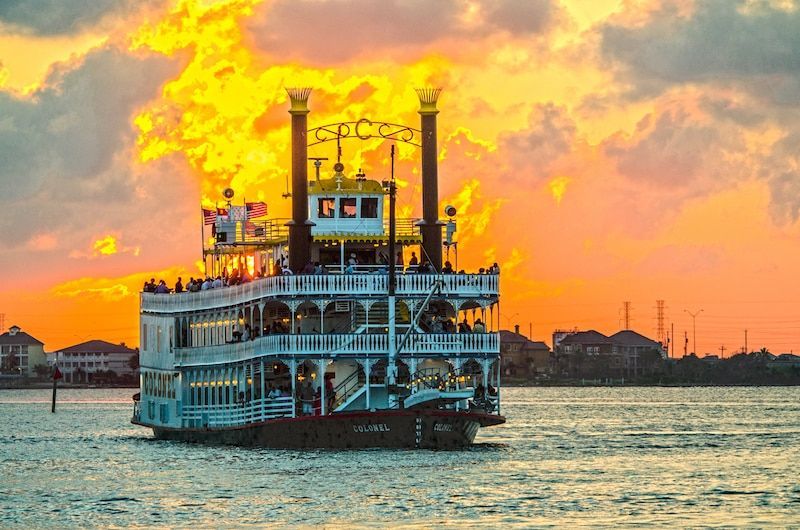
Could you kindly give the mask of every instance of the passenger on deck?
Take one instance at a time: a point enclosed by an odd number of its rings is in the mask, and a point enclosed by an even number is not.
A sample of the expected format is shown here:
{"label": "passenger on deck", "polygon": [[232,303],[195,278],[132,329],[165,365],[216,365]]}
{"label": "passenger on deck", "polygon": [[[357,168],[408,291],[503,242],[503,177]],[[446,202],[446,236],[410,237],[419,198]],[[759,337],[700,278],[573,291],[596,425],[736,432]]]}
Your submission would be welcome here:
{"label": "passenger on deck", "polygon": [[442,274],[454,274],[454,270],[453,270],[451,262],[447,261],[446,261],[444,266],[442,269]]}
{"label": "passenger on deck", "polygon": [[301,274],[305,274],[309,275],[314,274],[314,264],[310,261],[306,263],[306,264],[301,271]]}
{"label": "passenger on deck", "polygon": [[500,269],[498,263],[494,262],[492,266],[488,268],[488,274],[495,274],[495,275],[500,273]]}
{"label": "passenger on deck", "polygon": [[288,275],[292,275],[294,274],[292,270],[288,267],[283,267],[281,273],[281,274],[285,276]]}
{"label": "passenger on deck", "polygon": [[268,394],[268,398],[271,399],[275,399],[281,397],[281,392],[276,385],[275,387],[271,387],[270,391]]}
{"label": "passenger on deck", "polygon": [[174,292],[177,293],[181,293],[184,291],[184,287],[182,283],[182,278],[178,277],[177,281],[174,288]]}
{"label": "passenger on deck", "polygon": [[396,265],[397,265],[402,269],[404,266],[404,261],[403,254],[402,250],[401,250],[397,252],[396,261]]}
{"label": "passenger on deck", "polygon": [[204,291],[211,289],[212,282],[210,278],[208,277],[207,276],[201,286],[201,290]]}
{"label": "passenger on deck", "polygon": [[475,390],[474,396],[476,400],[483,400],[485,397],[485,388],[482,383],[479,383]]}
{"label": "passenger on deck", "polygon": [[418,259],[414,251],[412,253],[411,257],[409,261],[409,266],[417,266],[418,264]]}
{"label": "passenger on deck", "polygon": [[347,274],[354,274],[355,270],[354,269],[354,265],[348,263],[348,264],[345,268],[344,273]]}
{"label": "passenger on deck", "polygon": [[448,318],[443,322],[442,326],[445,333],[454,333],[455,331],[455,326],[452,319]]}
{"label": "passenger on deck", "polygon": [[168,294],[170,291],[168,287],[167,287],[165,282],[162,278],[159,283],[155,290],[155,293],[160,294]]}
{"label": "passenger on deck", "polygon": [[313,413],[313,408],[314,392],[309,381],[305,381],[301,388],[299,397],[302,405],[302,413],[305,415],[309,415]]}
{"label": "passenger on deck", "polygon": [[211,287],[212,288],[216,289],[218,288],[222,288],[224,284],[222,278],[218,275],[213,281]]}
{"label": "passenger on deck", "polygon": [[321,395],[321,386],[318,386],[314,394],[313,403],[313,414],[317,416],[321,415],[322,400]]}
{"label": "passenger on deck", "polygon": [[327,403],[326,409],[328,413],[330,413],[335,399],[335,394],[334,385],[331,377],[326,377],[325,382],[326,399]]}
{"label": "passenger on deck", "polygon": [[274,277],[275,276],[280,276],[282,273],[282,268],[280,262],[281,261],[276,260],[274,263],[272,271]]}
{"label": "passenger on deck", "polygon": [[472,331],[472,329],[468,323],[466,317],[464,317],[463,321],[459,323],[458,328],[459,333],[467,333]]}
{"label": "passenger on deck", "polygon": [[251,336],[250,325],[245,323],[245,327],[244,331],[241,336],[241,340],[243,341],[247,341],[251,340]]}
{"label": "passenger on deck", "polygon": [[473,327],[473,333],[485,333],[486,330],[484,325],[481,320],[482,319],[477,319],[474,324]]}

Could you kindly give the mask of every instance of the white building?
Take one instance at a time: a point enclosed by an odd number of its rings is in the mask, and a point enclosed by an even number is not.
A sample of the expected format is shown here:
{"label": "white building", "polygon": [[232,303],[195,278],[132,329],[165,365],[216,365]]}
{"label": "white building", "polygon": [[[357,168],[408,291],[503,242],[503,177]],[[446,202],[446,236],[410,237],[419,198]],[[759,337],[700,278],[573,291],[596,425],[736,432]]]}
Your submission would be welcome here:
{"label": "white building", "polygon": [[50,360],[51,364],[55,361],[63,374],[65,382],[76,383],[92,382],[94,373],[112,371],[118,376],[126,377],[138,377],[138,371],[132,368],[130,364],[131,358],[138,354],[137,350],[128,347],[123,344],[115,344],[100,340],[93,340],[65,348],[48,355],[52,356]]}

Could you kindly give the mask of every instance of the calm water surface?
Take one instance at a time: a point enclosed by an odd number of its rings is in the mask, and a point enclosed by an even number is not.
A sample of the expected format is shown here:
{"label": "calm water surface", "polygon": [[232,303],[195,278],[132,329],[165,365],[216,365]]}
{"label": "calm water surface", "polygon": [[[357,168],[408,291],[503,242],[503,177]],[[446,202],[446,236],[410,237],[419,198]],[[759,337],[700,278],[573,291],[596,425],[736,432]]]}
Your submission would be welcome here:
{"label": "calm water surface", "polygon": [[304,525],[513,526],[800,526],[800,388],[517,388],[502,390],[508,424],[482,431],[473,450],[455,452],[375,450],[357,451],[289,451],[212,447],[151,440],[149,431],[129,424],[131,390],[62,390],[57,414],[49,413],[49,391],[0,390],[0,527],[129,526],[147,527]]}

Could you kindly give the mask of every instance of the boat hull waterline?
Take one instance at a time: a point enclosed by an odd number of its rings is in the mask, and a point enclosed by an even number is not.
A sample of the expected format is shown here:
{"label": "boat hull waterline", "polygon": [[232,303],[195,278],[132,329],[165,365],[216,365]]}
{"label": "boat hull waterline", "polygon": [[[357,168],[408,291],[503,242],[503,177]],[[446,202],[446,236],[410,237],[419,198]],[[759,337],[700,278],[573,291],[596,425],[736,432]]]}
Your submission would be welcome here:
{"label": "boat hull waterline", "polygon": [[210,428],[169,428],[138,424],[153,428],[155,439],[201,443],[273,448],[329,448],[338,449],[383,448],[457,449],[469,447],[473,442],[479,427],[502,424],[506,419],[502,416],[471,411],[453,411],[434,409],[412,410],[382,410],[371,412],[336,413],[326,416],[305,416],[294,418],[280,418],[259,423],[232,427]]}

